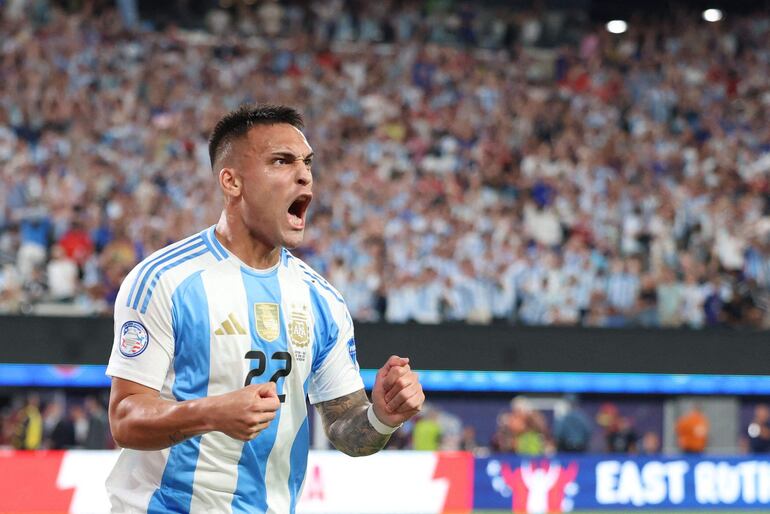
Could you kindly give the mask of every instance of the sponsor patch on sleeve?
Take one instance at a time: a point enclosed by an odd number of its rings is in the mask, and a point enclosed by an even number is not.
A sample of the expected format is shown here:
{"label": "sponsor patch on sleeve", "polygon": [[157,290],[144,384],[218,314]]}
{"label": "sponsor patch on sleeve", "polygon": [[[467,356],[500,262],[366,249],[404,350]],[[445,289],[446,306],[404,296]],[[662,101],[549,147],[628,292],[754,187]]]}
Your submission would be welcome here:
{"label": "sponsor patch on sleeve", "polygon": [[119,347],[121,354],[126,357],[135,357],[141,354],[147,348],[149,341],[149,336],[147,331],[142,323],[135,321],[128,321],[123,324],[121,329]]}
{"label": "sponsor patch on sleeve", "polygon": [[360,369],[358,363],[357,364],[356,352],[356,348],[355,339],[351,338],[347,343],[349,355],[353,364],[356,368],[358,370]]}

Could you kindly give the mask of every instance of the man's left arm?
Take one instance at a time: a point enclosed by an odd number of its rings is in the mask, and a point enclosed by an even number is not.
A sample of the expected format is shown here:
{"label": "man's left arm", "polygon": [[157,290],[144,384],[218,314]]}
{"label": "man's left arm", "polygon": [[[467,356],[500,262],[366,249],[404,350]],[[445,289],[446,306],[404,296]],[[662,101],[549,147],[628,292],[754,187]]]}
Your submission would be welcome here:
{"label": "man's left arm", "polygon": [[337,449],[351,456],[360,456],[371,455],[384,447],[393,432],[404,422],[421,410],[425,397],[417,375],[410,367],[408,359],[392,356],[377,373],[373,390],[371,404],[363,389],[335,399],[322,402],[316,406],[321,414],[326,434]]}

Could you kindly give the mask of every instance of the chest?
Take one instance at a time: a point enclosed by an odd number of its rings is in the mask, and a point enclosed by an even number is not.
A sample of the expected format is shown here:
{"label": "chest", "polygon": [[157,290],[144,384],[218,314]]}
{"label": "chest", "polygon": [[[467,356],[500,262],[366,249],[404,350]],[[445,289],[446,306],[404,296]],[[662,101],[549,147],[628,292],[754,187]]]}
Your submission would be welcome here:
{"label": "chest", "polygon": [[314,318],[308,289],[300,281],[280,280],[278,276],[258,277],[238,273],[202,275],[200,295],[205,296],[204,301],[193,299],[187,305],[195,306],[195,312],[186,311],[186,317],[197,321],[190,323],[182,323],[183,329],[177,332],[177,358],[199,361],[201,367],[208,367],[208,395],[221,394],[252,384],[274,381],[281,396],[289,389],[303,389],[311,368],[315,344]]}

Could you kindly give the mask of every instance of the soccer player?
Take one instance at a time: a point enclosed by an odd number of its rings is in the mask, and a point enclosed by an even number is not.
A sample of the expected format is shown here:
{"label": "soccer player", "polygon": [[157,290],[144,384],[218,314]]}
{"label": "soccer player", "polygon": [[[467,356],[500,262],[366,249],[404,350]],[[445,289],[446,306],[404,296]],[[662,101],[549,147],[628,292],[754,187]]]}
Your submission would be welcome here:
{"label": "soccer player", "polygon": [[133,269],[122,284],[115,306],[115,338],[107,372],[112,378],[109,417],[114,440],[124,449],[106,483],[114,512],[211,512],[294,513],[305,475],[309,440],[305,395],[320,413],[327,435],[336,448],[352,456],[369,455],[381,449],[398,426],[418,412],[425,400],[422,388],[407,359],[392,355],[377,374],[370,404],[357,368],[352,320],[342,297],[329,283],[288,251],[302,242],[307,210],[312,198],[312,150],[302,132],[302,118],[295,110],[282,106],[244,106],[221,119],[210,137],[209,150],[213,169],[225,201],[218,224],[154,253]]}

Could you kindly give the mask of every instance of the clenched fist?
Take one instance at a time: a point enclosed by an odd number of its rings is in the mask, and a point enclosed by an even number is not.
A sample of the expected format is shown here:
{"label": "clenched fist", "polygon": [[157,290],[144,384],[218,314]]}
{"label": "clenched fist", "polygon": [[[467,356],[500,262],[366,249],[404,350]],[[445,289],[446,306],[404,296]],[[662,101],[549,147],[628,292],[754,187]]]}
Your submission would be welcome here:
{"label": "clenched fist", "polygon": [[275,417],[280,404],[276,391],[276,386],[274,382],[265,382],[267,383],[249,385],[241,389],[216,397],[212,411],[212,423],[216,430],[222,432],[231,437],[243,441],[248,441],[254,439],[262,431],[266,429]]}
{"label": "clenched fist", "polygon": [[372,394],[372,402],[375,415],[384,424],[395,427],[412,417],[420,411],[424,402],[425,398],[418,376],[409,366],[409,359],[396,356],[391,356],[385,364],[377,373]]}

